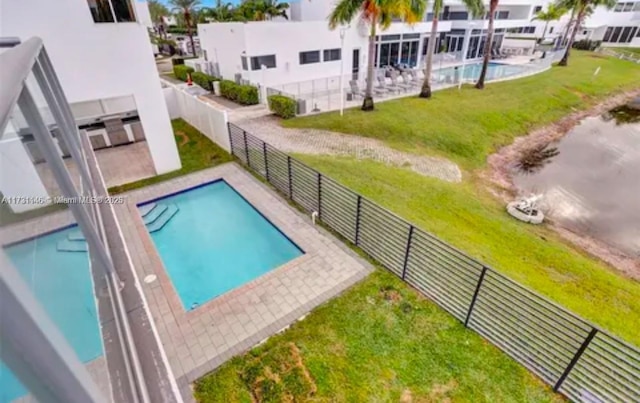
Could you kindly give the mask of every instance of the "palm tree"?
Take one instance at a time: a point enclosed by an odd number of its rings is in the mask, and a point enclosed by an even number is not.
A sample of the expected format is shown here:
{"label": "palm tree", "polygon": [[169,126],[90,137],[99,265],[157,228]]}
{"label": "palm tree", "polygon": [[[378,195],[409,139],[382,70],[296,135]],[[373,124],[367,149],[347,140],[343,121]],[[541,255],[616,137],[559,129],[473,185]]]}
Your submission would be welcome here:
{"label": "palm tree", "polygon": [[192,22],[192,17],[196,12],[200,5],[200,0],[169,0],[169,4],[173,7],[174,11],[181,13],[184,19],[190,41],[193,56],[197,56],[195,47],[193,39]]}
{"label": "palm tree", "polygon": [[485,41],[484,55],[482,69],[478,80],[476,83],[475,88],[479,89],[483,89],[486,77],[486,75],[491,54],[491,48],[493,39],[494,29],[494,19],[496,12],[498,6],[499,0],[490,0],[489,7],[489,19],[487,31],[487,35]]}
{"label": "palm tree", "polygon": [[166,39],[166,29],[164,25],[164,17],[170,15],[169,11],[164,4],[161,3],[157,0],[149,0],[148,5],[151,18],[153,22],[156,26],[160,36]]}
{"label": "palm tree", "polygon": [[223,3],[222,0],[216,0],[216,4],[215,7],[207,9],[207,17],[210,17],[213,21],[220,22],[234,21],[233,5],[230,3]]}
{"label": "palm tree", "polygon": [[269,20],[273,18],[279,16],[288,19],[286,11],[289,7],[289,4],[285,2],[279,2],[276,0],[262,0],[262,2],[266,7],[267,15]]}
{"label": "palm tree", "polygon": [[615,0],[560,0],[558,4],[566,8],[570,8],[574,10],[576,16],[574,29],[573,29],[563,57],[558,64],[560,66],[567,66],[571,48],[575,40],[576,35],[583,22],[584,18],[599,6],[603,6],[608,9],[612,9],[616,5],[617,1]]}
{"label": "palm tree", "polygon": [[536,13],[532,21],[536,20],[545,22],[544,30],[540,39],[540,42],[544,40],[550,22],[560,19],[566,12],[567,10],[560,5],[551,3],[548,7],[546,11],[542,10]]}
{"label": "palm tree", "polygon": [[426,7],[426,0],[339,0],[329,17],[329,27],[332,31],[340,25],[345,25],[351,22],[354,18],[359,17],[360,23],[368,25],[370,30],[368,52],[367,83],[362,107],[362,111],[370,111],[374,109],[374,104],[372,94],[373,90],[375,47],[375,41],[377,26],[384,30],[391,25],[393,18],[401,18],[407,23],[411,24],[421,19]]}
{"label": "palm tree", "polygon": [[[425,69],[425,78],[419,96],[423,98],[431,98],[431,88],[430,83],[433,64],[433,57],[435,50],[435,46],[439,17],[439,16],[444,6],[444,0],[434,0],[432,8],[433,16],[430,36],[428,42],[427,57]],[[463,0],[463,3],[469,11],[471,11],[472,15],[480,15],[484,10],[484,6],[481,0]]]}

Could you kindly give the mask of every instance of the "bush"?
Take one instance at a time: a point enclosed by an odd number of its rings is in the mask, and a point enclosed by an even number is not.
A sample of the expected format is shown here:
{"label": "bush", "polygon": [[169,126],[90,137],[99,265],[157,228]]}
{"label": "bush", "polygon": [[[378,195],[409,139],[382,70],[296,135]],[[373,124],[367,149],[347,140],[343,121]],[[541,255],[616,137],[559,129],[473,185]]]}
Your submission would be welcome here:
{"label": "bush", "polygon": [[187,81],[189,72],[190,73],[194,73],[194,69],[188,66],[184,65],[175,65],[173,68],[174,76],[178,79],[182,81]]}
{"label": "bush", "polygon": [[185,27],[169,26],[167,29],[167,33],[174,34],[188,35],[188,29]]}
{"label": "bush", "polygon": [[241,85],[229,80],[222,80],[220,83],[220,91],[222,96],[235,102],[245,105],[254,105],[259,103],[258,89],[256,87],[249,85]]}
{"label": "bush", "polygon": [[191,74],[193,82],[194,82],[201,87],[209,91],[213,91],[212,85],[212,81],[218,81],[220,79],[202,72],[194,72]]}
{"label": "bush", "polygon": [[268,97],[269,109],[275,114],[285,119],[290,119],[296,115],[296,101],[288,97],[281,95],[272,95]]}
{"label": "bush", "polygon": [[584,39],[574,42],[572,47],[576,49],[583,50],[593,51],[597,49],[601,45],[602,41],[596,41]]}

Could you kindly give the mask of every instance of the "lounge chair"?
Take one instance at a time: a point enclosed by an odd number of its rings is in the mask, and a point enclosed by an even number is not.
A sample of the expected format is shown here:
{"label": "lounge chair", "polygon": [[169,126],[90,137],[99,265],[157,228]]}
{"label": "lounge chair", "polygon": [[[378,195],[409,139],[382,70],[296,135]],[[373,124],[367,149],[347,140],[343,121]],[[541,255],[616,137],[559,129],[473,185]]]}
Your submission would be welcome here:
{"label": "lounge chair", "polygon": [[377,79],[379,84],[378,88],[383,88],[387,89],[390,92],[399,92],[400,88],[393,84],[388,84],[385,77],[381,76],[378,76]]}
{"label": "lounge chair", "polygon": [[406,92],[410,90],[414,87],[413,86],[404,82],[402,82],[402,83],[398,81],[399,74],[396,70],[391,76],[391,80],[394,86]]}
{"label": "lounge chair", "polygon": [[411,87],[415,87],[419,85],[420,84],[418,80],[413,76],[412,72],[402,72],[402,76],[405,83],[409,85],[411,85]]}
{"label": "lounge chair", "polygon": [[383,87],[376,87],[374,81],[373,86],[373,90],[374,94],[379,95],[386,95],[389,91],[389,90]]}
{"label": "lounge chair", "polygon": [[360,89],[356,80],[351,80],[350,82],[349,80],[350,90],[352,91],[350,91],[354,98],[358,96],[363,97],[364,99],[366,92]]}

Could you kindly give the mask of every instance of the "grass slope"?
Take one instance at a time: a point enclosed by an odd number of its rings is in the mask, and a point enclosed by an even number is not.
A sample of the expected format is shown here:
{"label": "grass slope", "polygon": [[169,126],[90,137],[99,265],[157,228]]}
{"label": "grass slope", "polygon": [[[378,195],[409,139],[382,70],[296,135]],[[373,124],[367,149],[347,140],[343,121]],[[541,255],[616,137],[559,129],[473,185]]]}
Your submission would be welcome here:
{"label": "grass slope", "polygon": [[421,227],[523,284],[545,295],[571,310],[635,344],[640,346],[640,284],[618,275],[605,265],[567,245],[553,232],[543,227],[535,227],[513,220],[493,198],[484,191],[473,187],[472,183],[453,184],[422,176],[405,169],[391,167],[367,160],[357,161],[353,159],[296,155],[301,160]]}
{"label": "grass slope", "polygon": [[200,402],[280,402],[285,401],[352,402],[399,401],[440,402],[457,401],[480,402],[551,402],[563,401],[526,370],[440,309],[386,271],[378,270],[362,282],[314,311],[287,331],[270,339],[263,345],[224,364],[220,369],[198,381],[195,386],[195,397]]}
{"label": "grass slope", "polygon": [[[284,127],[316,128],[377,138],[396,148],[412,152],[422,152],[444,156],[458,163],[465,169],[475,169],[485,164],[486,157],[499,147],[511,143],[515,137],[525,134],[532,128],[553,122],[576,109],[584,109],[606,96],[624,89],[640,87],[640,77],[638,65],[630,62],[579,51],[572,52],[569,68],[554,67],[549,71],[531,77],[488,85],[484,90],[480,91],[469,86],[460,91],[453,89],[436,92],[429,101],[415,97],[410,97],[376,104],[375,112],[365,113],[356,108],[346,110],[343,118],[336,112],[303,117],[282,122]],[[598,67],[602,69],[594,79],[593,73]]]}

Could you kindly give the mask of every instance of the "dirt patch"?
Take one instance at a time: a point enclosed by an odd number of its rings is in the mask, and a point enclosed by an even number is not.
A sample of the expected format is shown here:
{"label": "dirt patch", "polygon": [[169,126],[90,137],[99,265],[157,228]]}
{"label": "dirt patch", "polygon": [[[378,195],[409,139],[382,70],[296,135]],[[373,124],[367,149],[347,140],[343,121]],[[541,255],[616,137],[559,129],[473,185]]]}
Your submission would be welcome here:
{"label": "dirt patch", "polygon": [[187,134],[181,131],[176,131],[174,135],[175,135],[175,137],[179,138],[178,146],[183,146],[189,142],[189,138]]}
{"label": "dirt patch", "polygon": [[251,360],[244,368],[240,376],[250,390],[253,402],[292,402],[309,400],[317,391],[317,387],[304,363],[300,352],[297,346],[291,342],[267,351]]}
{"label": "dirt patch", "polygon": [[[560,139],[584,118],[592,116],[598,116],[615,107],[625,103],[640,95],[640,89],[636,89],[613,96],[599,104],[585,111],[576,111],[555,123],[535,130],[526,136],[518,137],[511,145],[503,147],[496,153],[488,156],[488,168],[480,173],[480,177],[486,180],[494,186],[489,187],[490,191],[506,203],[513,200],[518,192],[512,181],[512,174],[515,170],[523,154],[532,149],[544,149],[551,143]],[[570,231],[563,227],[551,223],[550,227],[556,231],[564,238],[580,248],[610,264],[624,274],[635,279],[640,279],[640,259],[629,256],[614,248],[590,237]]]}
{"label": "dirt patch", "polygon": [[399,303],[403,298],[401,294],[394,288],[390,286],[386,287],[381,288],[380,293],[381,296],[384,300],[389,302],[393,304]]}
{"label": "dirt patch", "polygon": [[450,392],[456,389],[458,385],[455,380],[451,380],[445,384],[435,384],[432,388],[427,401],[430,402],[448,403],[452,401],[450,397],[448,396]]}

